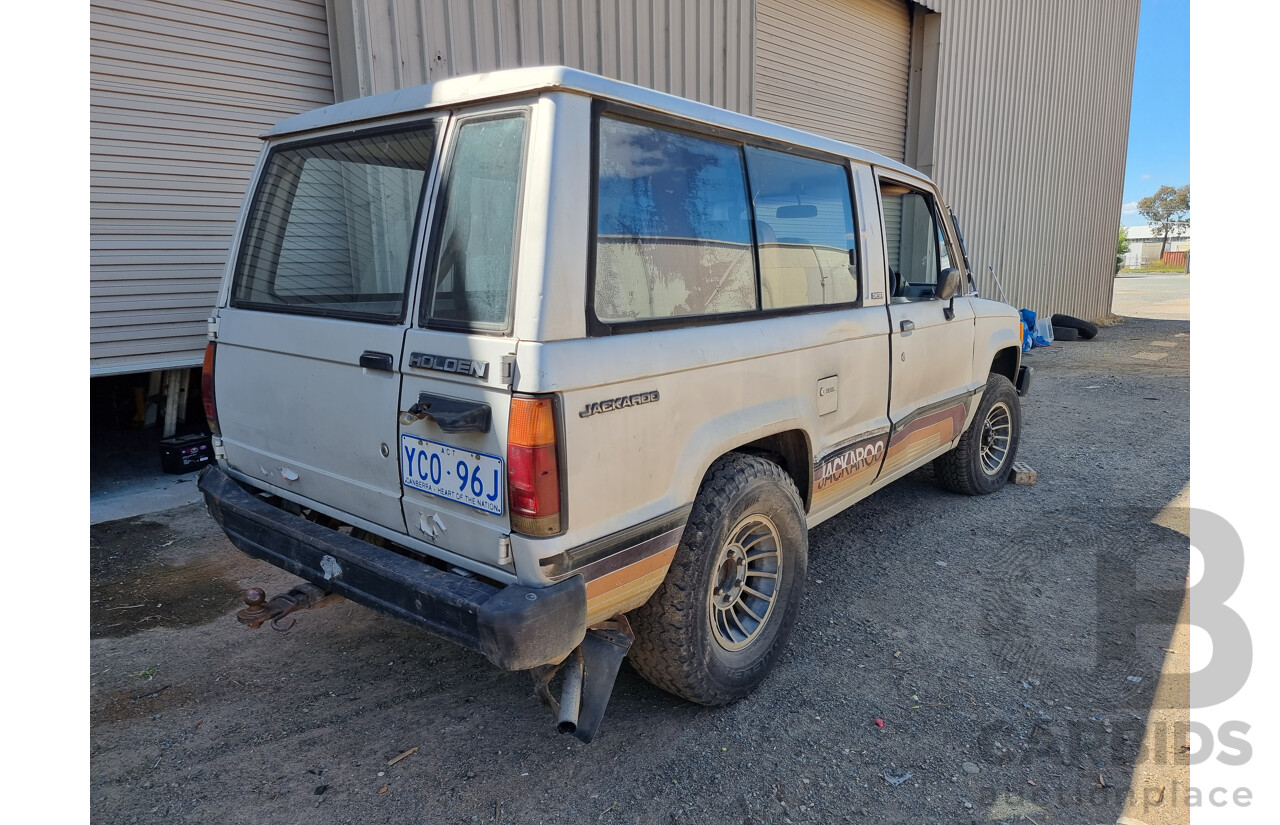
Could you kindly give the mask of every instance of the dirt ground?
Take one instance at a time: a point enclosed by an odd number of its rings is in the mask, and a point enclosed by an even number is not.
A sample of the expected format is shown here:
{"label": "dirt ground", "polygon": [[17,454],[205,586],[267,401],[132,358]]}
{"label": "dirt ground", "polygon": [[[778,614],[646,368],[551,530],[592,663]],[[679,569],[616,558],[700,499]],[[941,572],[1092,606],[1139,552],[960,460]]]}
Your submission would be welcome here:
{"label": "dirt ground", "polygon": [[1036,468],[1040,482],[977,499],[948,495],[925,468],[811,532],[809,588],[790,648],[761,690],[727,709],[698,708],[657,691],[624,665],[599,736],[591,746],[558,734],[525,675],[501,672],[484,659],[348,602],[301,615],[292,631],[248,630],[233,620],[241,589],[253,584],[282,590],[294,579],[233,549],[199,505],[92,528],[91,808],[98,823],[374,823],[378,822],[641,823],[1043,823],[1188,822],[1176,780],[1186,787],[1185,675],[1161,674],[1167,660],[1187,663],[1187,635],[1173,628],[1183,605],[1189,558],[1185,511],[1188,468],[1189,325],[1186,321],[1128,319],[1087,341],[1029,354],[1037,379],[1025,406],[1021,459]]}

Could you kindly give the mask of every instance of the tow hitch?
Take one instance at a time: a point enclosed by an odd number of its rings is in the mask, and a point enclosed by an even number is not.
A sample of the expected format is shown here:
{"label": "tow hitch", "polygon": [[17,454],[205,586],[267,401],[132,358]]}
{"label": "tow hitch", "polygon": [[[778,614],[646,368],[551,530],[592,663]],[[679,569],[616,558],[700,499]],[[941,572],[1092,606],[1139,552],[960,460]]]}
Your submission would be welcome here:
{"label": "tow hitch", "polygon": [[260,588],[251,588],[244,593],[245,606],[236,615],[239,622],[255,630],[269,620],[273,629],[283,632],[288,630],[296,623],[296,618],[290,615],[300,610],[319,608],[344,599],[342,595],[328,592],[313,584],[303,583],[267,601],[265,591]]}
{"label": "tow hitch", "polygon": [[[559,664],[540,666],[532,670],[535,695],[557,716],[557,727],[561,733],[571,733],[585,743],[590,743],[598,731],[621,664],[634,638],[625,616],[621,616],[588,629],[581,645]],[[564,675],[559,702],[551,693],[550,684],[557,673],[562,671]]]}

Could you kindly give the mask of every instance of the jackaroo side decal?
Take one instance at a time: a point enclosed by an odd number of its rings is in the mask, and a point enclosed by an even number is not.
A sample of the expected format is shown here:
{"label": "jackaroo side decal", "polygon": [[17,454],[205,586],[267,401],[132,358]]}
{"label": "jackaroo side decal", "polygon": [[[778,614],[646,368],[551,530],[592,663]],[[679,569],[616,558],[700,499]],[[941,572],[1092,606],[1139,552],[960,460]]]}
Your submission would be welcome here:
{"label": "jackaroo side decal", "polygon": [[886,451],[888,442],[888,434],[884,433],[849,445],[819,460],[815,467],[813,505],[815,509],[823,507],[839,496],[848,495],[875,480],[878,466]]}

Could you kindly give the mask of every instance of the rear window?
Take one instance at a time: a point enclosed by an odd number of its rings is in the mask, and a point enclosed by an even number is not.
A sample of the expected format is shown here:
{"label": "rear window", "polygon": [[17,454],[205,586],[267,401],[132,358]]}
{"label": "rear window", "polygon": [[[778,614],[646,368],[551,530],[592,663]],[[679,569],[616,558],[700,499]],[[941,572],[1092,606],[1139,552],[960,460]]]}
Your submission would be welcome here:
{"label": "rear window", "polygon": [[521,113],[481,116],[460,122],[444,186],[431,279],[425,292],[421,322],[432,327],[502,331],[508,323],[514,262],[526,117]]}
{"label": "rear window", "polygon": [[251,208],[233,282],[232,305],[254,309],[350,317],[389,322],[399,321],[403,315],[418,216],[435,146],[435,124],[429,123],[408,130],[275,150],[270,156]]}

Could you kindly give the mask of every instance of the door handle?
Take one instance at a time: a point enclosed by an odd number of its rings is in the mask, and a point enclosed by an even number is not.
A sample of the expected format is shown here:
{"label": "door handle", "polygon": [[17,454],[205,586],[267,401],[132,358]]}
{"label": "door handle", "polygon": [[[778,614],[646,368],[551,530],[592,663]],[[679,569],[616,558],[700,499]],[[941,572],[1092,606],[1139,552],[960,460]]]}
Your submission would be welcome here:
{"label": "door handle", "polygon": [[402,425],[407,426],[426,418],[430,418],[446,433],[474,432],[485,433],[489,432],[491,424],[491,408],[486,404],[438,396],[423,392],[419,395],[419,400],[406,411],[401,412],[399,420]]}
{"label": "door handle", "polygon": [[909,333],[913,331],[915,327],[914,321],[909,320],[904,320],[900,322],[900,331],[903,333]]}
{"label": "door handle", "polygon": [[386,371],[392,371],[394,366],[394,360],[392,355],[385,353],[370,351],[366,351],[360,355],[359,364],[362,368]]}

